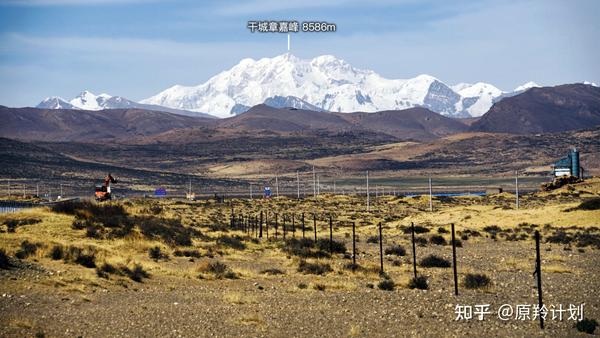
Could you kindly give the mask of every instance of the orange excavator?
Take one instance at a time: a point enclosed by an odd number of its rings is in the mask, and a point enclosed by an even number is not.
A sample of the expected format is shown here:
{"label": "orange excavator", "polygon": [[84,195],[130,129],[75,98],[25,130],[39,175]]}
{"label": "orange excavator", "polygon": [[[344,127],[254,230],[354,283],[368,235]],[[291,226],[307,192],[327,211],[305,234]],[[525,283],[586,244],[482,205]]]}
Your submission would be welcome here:
{"label": "orange excavator", "polygon": [[97,201],[104,201],[112,199],[110,184],[113,183],[117,183],[117,180],[113,178],[111,174],[109,173],[104,179],[104,181],[102,185],[96,185],[95,190],[95,197]]}

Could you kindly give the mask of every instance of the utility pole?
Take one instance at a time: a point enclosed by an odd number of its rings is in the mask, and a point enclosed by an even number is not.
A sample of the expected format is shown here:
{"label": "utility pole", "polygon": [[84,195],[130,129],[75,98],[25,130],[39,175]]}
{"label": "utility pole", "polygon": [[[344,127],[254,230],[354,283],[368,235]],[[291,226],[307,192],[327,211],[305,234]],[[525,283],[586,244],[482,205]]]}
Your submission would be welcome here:
{"label": "utility pole", "polygon": [[300,200],[300,186],[299,173],[298,171],[296,172],[297,176],[297,199]]}
{"label": "utility pole", "polygon": [[367,211],[370,211],[370,203],[369,186],[369,171],[367,171],[366,174],[366,186],[367,204]]}
{"label": "utility pole", "polygon": [[250,184],[250,199],[253,199],[253,197],[252,184]]}
{"label": "utility pole", "polygon": [[316,178],[315,169],[313,165],[313,193],[313,197],[316,197]]}
{"label": "utility pole", "polygon": [[518,211],[519,207],[519,188],[518,175],[518,171],[515,171],[515,184],[516,202],[516,208]]}
{"label": "utility pole", "polygon": [[432,188],[431,177],[429,177],[429,209],[431,213],[433,211],[432,200]]}
{"label": "utility pole", "polygon": [[320,195],[320,184],[319,177],[317,174],[317,195]]}
{"label": "utility pole", "polygon": [[278,179],[278,175],[276,175],[276,196],[279,197],[279,188]]}

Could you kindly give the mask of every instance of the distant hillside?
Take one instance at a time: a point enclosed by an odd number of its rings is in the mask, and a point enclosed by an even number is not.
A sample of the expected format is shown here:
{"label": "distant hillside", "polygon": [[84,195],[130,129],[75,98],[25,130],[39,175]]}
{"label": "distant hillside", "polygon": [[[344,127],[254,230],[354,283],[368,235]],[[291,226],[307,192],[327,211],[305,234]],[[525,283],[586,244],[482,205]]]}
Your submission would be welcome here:
{"label": "distant hillside", "polygon": [[589,128],[600,124],[600,88],[594,86],[582,84],[570,84],[551,87],[532,88],[518,95],[506,98],[494,104],[489,111],[470,127],[472,131],[496,132],[519,134],[529,134],[555,132],[559,132]]}
{"label": "distant hillside", "polygon": [[429,140],[465,131],[468,127],[464,124],[455,120],[430,111],[424,108],[414,108],[403,110],[395,110],[372,113],[357,112],[353,113],[334,113],[288,108],[275,108],[262,104],[253,107],[245,113],[219,121],[218,126],[222,128],[248,130],[267,130],[273,132],[327,131],[334,132],[355,132],[364,131],[384,134],[400,139]]}
{"label": "distant hillside", "polygon": [[146,136],[156,134],[175,129],[202,126],[212,123],[215,119],[183,116],[168,113],[138,109],[112,109],[96,111],[61,109],[11,108],[0,106],[0,137],[4,137],[25,140],[64,141],[98,141],[121,138],[128,138],[136,136]]}

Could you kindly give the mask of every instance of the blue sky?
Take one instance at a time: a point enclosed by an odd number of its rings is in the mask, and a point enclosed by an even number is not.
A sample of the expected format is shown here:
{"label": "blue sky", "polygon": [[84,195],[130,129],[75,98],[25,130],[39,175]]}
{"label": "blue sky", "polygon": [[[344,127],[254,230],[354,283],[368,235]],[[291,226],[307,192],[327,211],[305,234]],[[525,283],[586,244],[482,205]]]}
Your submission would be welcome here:
{"label": "blue sky", "polygon": [[449,84],[461,82],[489,82],[504,90],[509,90],[527,81],[534,81],[543,85],[588,81],[600,83],[600,1],[589,0],[561,1],[472,1],[396,0],[268,1],[114,0],[1,0],[0,5],[0,104],[10,106],[33,106],[47,96],[73,97],[85,88],[97,94],[104,92],[137,100],[151,96],[175,84],[198,85],[246,57],[270,57],[286,52],[287,38],[285,34],[251,34],[246,27],[248,20],[273,20],[324,21],[337,24],[336,33],[299,33],[292,35],[292,53],[299,57],[310,58],[324,54],[333,54],[360,68],[371,69],[388,78],[408,78],[424,73],[432,75]]}

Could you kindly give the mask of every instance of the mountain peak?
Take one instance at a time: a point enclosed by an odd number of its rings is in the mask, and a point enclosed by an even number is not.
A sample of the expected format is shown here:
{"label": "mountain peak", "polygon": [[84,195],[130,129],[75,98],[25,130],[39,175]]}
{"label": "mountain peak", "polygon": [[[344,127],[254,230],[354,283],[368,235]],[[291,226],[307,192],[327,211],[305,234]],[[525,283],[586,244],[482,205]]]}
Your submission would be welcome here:
{"label": "mountain peak", "polygon": [[514,89],[514,92],[519,92],[524,91],[531,88],[538,87],[542,87],[536,83],[532,81],[530,81],[526,83],[519,86]]}

